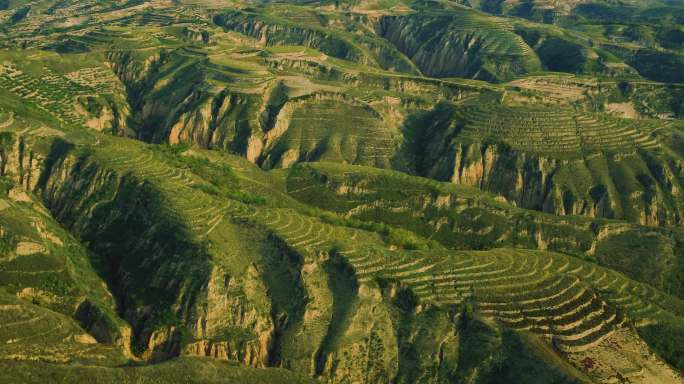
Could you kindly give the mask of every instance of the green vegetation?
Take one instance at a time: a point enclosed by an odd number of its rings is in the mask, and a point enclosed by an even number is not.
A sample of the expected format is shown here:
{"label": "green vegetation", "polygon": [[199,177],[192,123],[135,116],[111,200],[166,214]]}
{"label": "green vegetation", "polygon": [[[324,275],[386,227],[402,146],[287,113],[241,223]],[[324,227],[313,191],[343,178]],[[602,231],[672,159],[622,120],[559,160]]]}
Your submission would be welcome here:
{"label": "green vegetation", "polygon": [[684,149],[681,6],[665,1],[412,1],[406,0],[268,1],[0,1],[0,382],[468,383],[679,383],[683,369],[684,289]]}
{"label": "green vegetation", "polygon": [[639,331],[640,335],[647,340],[653,349],[669,363],[681,371],[684,363],[682,352],[677,346],[681,344],[684,334],[681,327],[660,324],[643,327]]}
{"label": "green vegetation", "polygon": [[149,383],[184,382],[189,383],[224,383],[229,382],[252,383],[309,383],[314,381],[303,376],[294,374],[283,369],[251,369],[235,364],[208,359],[182,358],[172,361],[150,366],[140,367],[111,368],[91,366],[87,367],[74,367],[45,363],[5,362],[1,363],[3,369],[0,376],[3,380],[18,381],[25,383],[42,383],[47,381],[70,382],[122,383],[120,382]]}
{"label": "green vegetation", "polygon": [[[511,27],[504,20],[486,17],[472,11],[460,9],[451,11],[427,12],[405,16],[390,16],[380,20],[380,34],[390,41],[415,62],[424,74],[436,77],[462,77],[496,81],[505,80],[541,69],[539,60],[532,52],[529,46],[517,35],[511,31]],[[435,41],[434,36],[441,36],[439,41]]]}

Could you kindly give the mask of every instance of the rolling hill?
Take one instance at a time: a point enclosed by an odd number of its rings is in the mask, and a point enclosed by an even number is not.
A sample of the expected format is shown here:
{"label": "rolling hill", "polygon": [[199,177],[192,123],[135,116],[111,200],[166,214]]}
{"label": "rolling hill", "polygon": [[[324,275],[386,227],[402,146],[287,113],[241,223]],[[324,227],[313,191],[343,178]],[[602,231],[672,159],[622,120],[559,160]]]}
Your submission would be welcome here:
{"label": "rolling hill", "polygon": [[684,102],[678,6],[675,2],[403,1],[97,1],[0,1],[0,382],[418,383],[681,383],[684,370]]}

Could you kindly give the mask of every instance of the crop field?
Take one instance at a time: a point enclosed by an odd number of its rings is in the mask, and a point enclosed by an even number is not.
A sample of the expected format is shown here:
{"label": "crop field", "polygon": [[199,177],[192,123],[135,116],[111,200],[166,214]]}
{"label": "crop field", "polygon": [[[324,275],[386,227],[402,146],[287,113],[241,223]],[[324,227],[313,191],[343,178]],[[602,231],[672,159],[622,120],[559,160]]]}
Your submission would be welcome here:
{"label": "crop field", "polygon": [[[360,105],[349,104],[342,101],[318,101],[314,99],[310,101],[305,100],[297,106],[290,119],[289,130],[273,144],[277,150],[285,152],[280,157],[281,166],[288,166],[293,160],[298,161],[301,157],[313,160],[334,161],[382,166],[386,165],[396,150],[397,139],[390,129],[384,126],[381,116],[371,108]],[[295,159],[282,159],[290,153],[299,154]],[[329,112],[335,110],[334,115]]]}
{"label": "crop field", "polygon": [[465,137],[482,138],[494,138],[506,142],[515,148],[528,152],[559,155],[600,152],[628,152],[640,149],[653,149],[659,146],[657,139],[650,134],[654,127],[647,123],[634,122],[626,119],[614,118],[601,115],[584,113],[578,114],[570,110],[556,109],[535,109],[522,107],[504,108],[493,106],[476,106],[462,110],[462,117],[466,124],[464,131]]}
{"label": "crop field", "polygon": [[319,2],[116,0],[88,1],[0,0],[0,382],[209,383],[588,383],[677,384],[684,381],[684,146],[681,8],[669,1],[494,1],[324,0]]}
{"label": "crop field", "polygon": [[74,97],[77,95],[84,95],[88,93],[89,89],[69,80],[64,77],[48,73],[39,79],[26,74],[19,70],[11,64],[5,64],[1,71],[0,83],[4,88],[26,100],[27,102],[35,104],[39,108],[58,117],[62,123],[70,125],[77,125],[83,122],[81,118],[74,112],[73,107]]}

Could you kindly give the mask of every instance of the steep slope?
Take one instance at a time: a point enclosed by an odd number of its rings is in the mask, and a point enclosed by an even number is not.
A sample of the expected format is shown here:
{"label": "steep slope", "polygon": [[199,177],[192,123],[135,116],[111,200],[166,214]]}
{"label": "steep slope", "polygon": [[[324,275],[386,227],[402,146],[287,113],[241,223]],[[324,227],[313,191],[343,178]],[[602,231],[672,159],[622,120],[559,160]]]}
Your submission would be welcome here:
{"label": "steep slope", "polygon": [[[0,16],[2,42],[0,54],[0,336],[0,381],[136,382],[519,383],[681,383],[684,366],[684,233],[681,228],[684,137],[678,120],[678,86],[645,81],[597,45],[606,45],[591,23],[575,30],[486,15],[447,1],[212,2],[186,0],[175,2],[10,2]],[[472,79],[423,77],[431,70],[455,73]],[[536,73],[546,68],[615,78]]]}
{"label": "steep slope", "polygon": [[[594,217],[617,218],[648,225],[663,225],[681,222],[679,147],[680,135],[676,129],[657,129],[659,121],[636,122],[596,113],[575,112],[569,108],[503,107],[492,101],[490,90],[451,83],[454,94],[433,93],[432,84],[417,80],[377,76],[378,80],[396,89],[390,96],[377,89],[369,75],[359,79],[367,88],[345,89],[335,88],[293,77],[277,77],[261,86],[263,96],[237,89],[233,81],[212,90],[203,76],[213,77],[216,73],[196,71],[204,59],[186,60],[180,51],[159,60],[164,63],[144,81],[135,115],[139,120],[138,135],[154,142],[191,142],[210,148],[222,148],[239,153],[266,168],[285,167],[303,161],[332,161],[408,170],[430,177],[475,186],[500,194],[520,206],[561,215],[579,214]],[[110,56],[121,78],[130,78],[138,66],[123,59],[128,54]],[[444,104],[427,113],[415,93],[423,91],[422,97],[450,98],[458,104]],[[485,96],[462,103],[463,98],[477,93]],[[183,71],[200,79],[189,82]],[[600,98],[600,94],[587,101],[587,107]],[[134,90],[140,82],[133,81],[128,88]],[[354,116],[353,124],[348,124],[348,116]],[[515,103],[517,95],[506,96]],[[615,183],[625,186],[619,192]]]}
{"label": "steep slope", "polygon": [[672,2],[656,0],[638,0],[624,1],[617,5],[611,1],[597,0],[570,0],[566,1],[554,0],[481,0],[469,1],[457,0],[458,3],[465,4],[486,12],[499,15],[503,14],[522,17],[539,22],[548,23],[562,22],[569,16],[577,14],[591,14],[593,9],[596,14],[608,14],[613,7],[613,21],[618,13],[628,15],[641,12],[649,8],[658,8],[670,5],[677,5],[677,2]]}
{"label": "steep slope", "polygon": [[568,31],[557,27],[520,22],[515,25],[515,31],[533,50],[539,58],[544,69],[548,71],[559,72],[589,74],[611,77],[619,77],[624,78],[637,77],[637,71],[624,63],[606,50],[595,47],[591,36]]}
{"label": "steep slope", "polygon": [[376,28],[379,35],[391,42],[417,65],[425,75],[435,77],[465,77],[497,82],[540,70],[541,66],[538,58],[530,48],[519,36],[512,32],[506,21],[490,17],[469,10],[455,10],[439,12],[425,12],[404,16],[387,16],[380,19]]}
{"label": "steep slope", "polygon": [[1,354],[3,359],[13,358],[17,360],[38,359],[59,362],[90,362],[115,365],[125,361],[125,356],[130,355],[130,327],[118,318],[113,297],[95,271],[87,251],[49,216],[45,208],[32,196],[6,178],[2,178],[2,190],[0,220],[2,256],[0,260],[0,277],[3,325]]}
{"label": "steep slope", "polygon": [[[152,148],[127,140],[101,136],[95,141],[77,142],[75,148],[57,140],[43,164],[45,170],[36,187],[55,216],[84,240],[107,267],[101,270],[118,304],[119,314],[131,324],[133,352],[154,362],[180,355],[214,356],[258,367],[277,365],[331,382],[348,379],[369,382],[409,381],[437,373],[436,382],[474,375],[484,381],[492,368],[464,360],[444,351],[468,348],[469,337],[491,339],[491,346],[482,351],[484,357],[510,351],[511,336],[498,335],[498,325],[475,325],[493,320],[512,328],[532,330],[572,357],[619,336],[638,341],[638,337],[619,326],[625,317],[639,324],[651,324],[653,318],[664,324],[678,324],[671,314],[680,312],[678,300],[590,263],[559,254],[499,249],[488,252],[420,251],[393,250],[376,234],[336,223],[297,211],[305,208],[283,197],[264,205],[262,200],[235,189],[234,183],[245,185],[246,191],[268,179],[256,167],[229,158],[224,160]],[[511,299],[497,290],[518,283],[517,275],[538,277],[524,296],[557,297],[558,320],[548,324],[530,312],[525,323],[497,308]],[[587,310],[573,314],[572,305],[563,303],[575,295],[586,303]],[[572,283],[583,268],[594,270],[598,279]],[[441,371],[416,356],[440,356]],[[557,376],[556,368],[540,368],[539,377]],[[224,170],[232,163],[241,175],[236,179]],[[602,290],[583,290],[584,284],[597,284]],[[657,300],[657,308],[646,307],[644,300]],[[424,328],[442,318],[440,329]],[[513,366],[508,374],[529,376]],[[145,242],[117,240],[121,234]],[[546,274],[557,262],[560,268],[557,274]],[[435,339],[443,341],[440,352],[435,349]],[[272,194],[278,194],[278,183],[271,183]],[[558,289],[567,293],[563,296],[548,295]],[[420,370],[406,368],[420,361]],[[474,309],[460,314],[467,303]],[[606,361],[612,372],[620,368]],[[608,277],[616,281],[605,285]]]}
{"label": "steep slope", "polygon": [[281,45],[297,45],[316,49],[328,55],[363,65],[412,74],[418,73],[414,65],[388,43],[376,37],[361,24],[350,18],[334,14],[313,13],[309,11],[275,7],[260,10],[256,12],[242,11],[227,12],[214,17],[214,22],[220,26],[253,37],[268,46]]}
{"label": "steep slope", "polygon": [[680,224],[682,218],[680,148],[681,133],[674,124],[671,129],[661,123],[636,122],[599,115],[547,108],[509,107],[473,104],[469,106],[441,105],[416,120],[409,126],[407,148],[414,155],[417,173],[427,176],[473,186],[500,194],[520,206],[561,215],[578,214],[595,217],[618,218],[648,225]]}
{"label": "steep slope", "polygon": [[[679,27],[684,19],[684,14],[681,2],[654,1],[636,1],[624,2],[596,1],[476,0],[456,2],[491,14],[511,16],[510,22],[515,25],[515,30],[536,53],[546,70],[576,73],[599,74],[612,77],[634,77],[639,75],[650,80],[681,83],[682,53],[679,35]],[[514,18],[525,18],[535,23],[523,22]],[[450,3],[444,2],[442,6],[448,8]]]}
{"label": "steep slope", "polygon": [[249,384],[254,383],[294,384],[315,383],[316,381],[283,369],[256,369],[218,360],[191,358],[181,358],[176,360],[148,366],[133,366],[116,368],[91,365],[72,366],[46,363],[42,362],[23,362],[1,361],[0,365],[3,369],[0,375],[0,379],[5,381],[27,383],[43,383],[47,381],[74,382],[120,383],[125,382],[166,383],[173,382],[196,383],[230,383],[237,382]]}
{"label": "steep slope", "polygon": [[[264,56],[243,57],[236,53],[216,54],[210,49],[195,47],[151,54],[148,49],[141,58],[138,51],[119,50],[108,53],[110,65],[127,87],[132,112],[129,124],[138,138],[151,142],[192,143],[205,148],[222,149],[242,154],[250,161],[261,164],[264,168],[285,167],[297,162],[324,159],[384,167],[389,167],[401,141],[399,126],[404,114],[422,106],[427,98],[446,98],[455,100],[487,90],[477,85],[460,82],[444,82],[407,76],[352,70],[339,61],[321,63],[315,57],[316,52],[304,51],[301,55],[277,50],[263,50]],[[291,73],[308,69],[314,73],[304,75]],[[347,82],[331,85],[330,80]],[[354,121],[347,125],[349,115]]]}
{"label": "steep slope", "polygon": [[[325,163],[299,164],[290,169],[287,176],[287,193],[305,203],[336,212],[351,220],[367,221],[384,224],[387,238],[406,248],[424,248],[430,244],[409,235],[413,233],[453,249],[488,249],[500,247],[517,247],[556,251],[594,260],[599,264],[616,269],[637,280],[648,283],[679,297],[684,295],[680,249],[684,240],[680,231],[667,228],[657,229],[602,220],[593,220],[577,217],[561,220],[555,216],[523,210],[504,203],[501,199],[474,188],[408,176],[399,172]],[[411,232],[394,231],[395,226]],[[655,258],[648,255],[651,250],[659,256]]]}

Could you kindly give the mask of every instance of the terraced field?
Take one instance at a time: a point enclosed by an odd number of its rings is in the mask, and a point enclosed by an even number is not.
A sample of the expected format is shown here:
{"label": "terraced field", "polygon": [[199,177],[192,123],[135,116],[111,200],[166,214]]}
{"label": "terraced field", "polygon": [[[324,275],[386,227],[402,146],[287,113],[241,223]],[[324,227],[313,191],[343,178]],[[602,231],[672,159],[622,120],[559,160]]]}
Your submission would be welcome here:
{"label": "terraced field", "polygon": [[[645,284],[635,282],[612,270],[560,254],[521,250],[501,250],[482,252],[451,252],[445,251],[391,252],[372,246],[364,248],[362,239],[355,234],[336,233],[334,228],[288,212],[287,216],[277,211],[265,215],[263,223],[281,236],[297,249],[303,248],[305,255],[314,248],[336,243],[338,253],[350,263],[360,284],[373,284],[377,280],[395,282],[410,290],[420,302],[448,306],[471,302],[478,312],[514,329],[529,330],[548,338],[561,350],[569,352],[582,352],[590,349],[609,337],[615,328],[623,326],[627,320],[639,324],[673,320],[684,312],[684,302],[661,293]],[[258,213],[255,218],[263,217]]]}
{"label": "terraced field", "polygon": [[[498,321],[511,328],[531,331],[553,339],[554,344],[562,350],[572,352],[585,351],[598,344],[611,334],[614,326],[620,323],[614,310],[590,289],[606,291],[620,280],[614,276],[609,284],[593,286],[594,281],[583,278],[583,284],[576,276],[585,266],[563,258],[520,251],[500,251],[495,252],[429,255],[403,259],[398,255],[374,256],[372,252],[349,259],[361,281],[367,281],[373,277],[397,281],[409,287],[421,301],[434,302],[444,305],[461,304],[465,299],[473,302],[479,312]],[[631,298],[637,302],[629,303],[644,313],[644,318],[658,314],[658,310],[639,306],[638,299]],[[604,272],[596,281],[603,281],[608,275]],[[626,282],[620,286],[624,289],[633,288]],[[620,290],[616,290],[615,295],[619,297]],[[588,291],[584,284],[591,284]],[[596,272],[595,265],[591,271]]]}
{"label": "terraced field", "polygon": [[78,95],[85,95],[93,91],[90,89],[70,81],[66,78],[56,75],[48,73],[39,79],[24,73],[11,64],[5,63],[0,72],[0,86],[21,97],[28,102],[33,103],[41,109],[58,117],[62,123],[72,125],[78,125],[83,123],[83,119],[74,112],[74,97]]}
{"label": "terraced field", "polygon": [[[333,226],[317,223],[312,219],[299,216],[292,211],[284,215],[277,211],[251,216],[256,219],[264,218],[262,222],[285,239],[295,248],[303,246],[306,254],[311,248],[333,244],[354,270],[360,284],[373,284],[377,280],[395,282],[412,291],[421,302],[448,306],[470,302],[481,313],[515,329],[528,330],[548,338],[561,350],[574,353],[589,350],[610,336],[614,329],[624,326],[626,322],[645,324],[676,319],[684,310],[684,301],[660,293],[646,284],[636,282],[615,271],[565,255],[535,251],[505,249],[483,252],[425,251],[417,252],[400,252],[384,250],[371,245],[363,247],[368,240],[357,237],[358,232],[354,231],[350,234],[337,233]],[[301,193],[310,194],[316,192],[302,190]]]}
{"label": "terraced field", "polygon": [[71,362],[85,364],[112,365],[123,363],[126,359],[117,347],[98,344],[94,338],[85,332],[71,319],[65,316],[25,302],[19,301],[12,297],[2,297],[0,316],[4,325],[0,338],[3,342],[0,352],[4,360],[22,360],[27,358],[57,363]]}
{"label": "terraced field", "polygon": [[474,138],[490,138],[503,141],[520,150],[535,153],[558,155],[574,155],[579,153],[612,152],[629,152],[639,149],[653,149],[658,147],[658,139],[652,136],[651,132],[657,125],[610,117],[598,114],[576,113],[571,110],[523,108],[525,107],[507,108],[492,106],[464,108],[460,113],[465,123],[464,135]]}
{"label": "terraced field", "polygon": [[[428,13],[405,16],[388,16],[380,20],[379,33],[391,42],[417,65],[424,74],[435,77],[464,77],[498,81],[538,70],[541,65],[533,51],[523,39],[512,31],[512,26],[507,20],[490,17],[465,9],[456,8],[442,13]],[[434,36],[443,36],[439,40]]]}
{"label": "terraced field", "polygon": [[[272,142],[273,150],[266,161],[270,164],[286,167],[295,162],[317,160],[355,163],[386,167],[397,148],[397,136],[376,111],[366,106],[353,104],[345,101],[326,100],[323,95],[323,101],[307,100],[296,106],[289,120],[289,126],[286,132]],[[335,110],[334,114],[329,112]]]}
{"label": "terraced field", "polygon": [[[127,142],[104,138],[95,148],[95,159],[105,166],[123,174],[129,172],[156,185],[161,193],[168,198],[169,208],[188,224],[190,230],[199,238],[210,238],[214,230],[222,225],[223,220],[246,220],[262,226],[280,238],[292,249],[308,260],[315,260],[320,252],[332,248],[353,268],[355,277],[361,286],[373,286],[380,281],[393,282],[411,291],[422,305],[455,306],[471,303],[477,312],[513,329],[528,330],[547,338],[558,348],[569,353],[577,353],[589,350],[603,342],[628,320],[643,324],[671,320],[682,311],[682,303],[645,285],[632,281],[620,274],[568,256],[543,252],[503,249],[485,252],[423,251],[389,251],[379,246],[378,238],[360,230],[332,225],[289,208],[272,208],[246,205],[237,201],[223,200],[225,204],[192,187],[206,183],[191,172],[162,162],[163,157],[153,149]],[[326,334],[326,321],[309,324],[306,329],[310,335],[319,334],[311,340],[319,340]]]}
{"label": "terraced field", "polygon": [[[660,17],[674,6],[660,2],[648,19],[640,6],[480,1],[347,1],[296,2],[100,1],[0,1],[0,382],[43,382],[438,383],[682,383],[684,332],[684,133],[681,85],[656,82],[642,70],[653,61],[634,62],[648,50],[667,58],[677,54],[678,16]],[[676,60],[663,60],[662,73],[678,65]],[[621,20],[605,20],[608,10]]]}
{"label": "terraced field", "polygon": [[227,201],[223,205],[201,191],[191,192],[193,184],[202,183],[190,173],[164,164],[149,150],[137,150],[140,154],[132,158],[118,153],[113,145],[105,151],[104,164],[123,173],[130,172],[159,186],[161,192],[169,198],[169,206],[187,222],[191,231],[201,238],[209,236],[228,217],[255,222],[270,230],[307,259],[315,259],[316,252],[333,247],[351,265],[360,284],[375,284],[376,280],[395,281],[413,292],[421,302],[450,306],[471,302],[478,312],[514,329],[529,330],[549,338],[559,349],[570,352],[580,352],[590,349],[611,335],[614,328],[622,325],[628,319],[639,324],[647,324],[678,316],[682,310],[682,303],[643,284],[634,282],[616,272],[567,256],[551,253],[505,249],[483,252],[424,251],[420,252],[395,252],[378,248],[377,241],[358,230],[340,228],[290,209],[250,207],[238,202]]}
{"label": "terraced field", "polygon": [[[105,147],[96,158],[101,161],[103,165],[121,174],[131,174],[142,180],[147,180],[159,188],[160,192],[169,196],[169,203],[173,211],[182,219],[187,222],[191,232],[200,237],[207,237],[224,218],[227,212],[239,212],[245,208],[230,201],[219,202],[194,187],[207,184],[186,169],[170,166],[151,149],[140,148],[136,150],[130,147],[130,142],[123,145],[115,143],[109,143],[104,139],[99,145]],[[90,207],[91,211],[97,209],[97,204]],[[107,203],[106,199],[101,203]]]}
{"label": "terraced field", "polygon": [[[277,233],[291,246],[303,252],[313,254],[315,250],[329,248],[339,239],[359,236],[358,233],[347,233],[346,229],[323,223],[320,219],[302,214],[292,208],[274,208],[248,202],[244,203],[233,199],[219,199],[208,192],[211,184],[183,165],[174,165],[164,161],[165,157],[152,148],[126,141],[121,142],[104,137],[95,147],[96,151],[93,159],[103,166],[123,175],[129,174],[137,178],[154,184],[167,199],[171,214],[187,223],[190,231],[200,238],[207,238],[224,220],[229,221],[234,219],[247,220],[263,225]],[[107,203],[106,199],[91,206],[88,211],[94,211],[99,204]],[[282,202],[286,205],[293,204],[288,202]]]}

